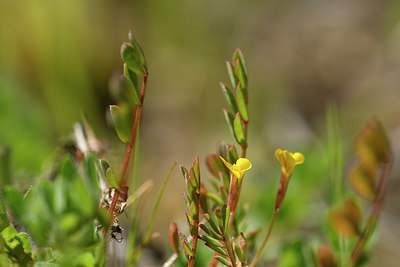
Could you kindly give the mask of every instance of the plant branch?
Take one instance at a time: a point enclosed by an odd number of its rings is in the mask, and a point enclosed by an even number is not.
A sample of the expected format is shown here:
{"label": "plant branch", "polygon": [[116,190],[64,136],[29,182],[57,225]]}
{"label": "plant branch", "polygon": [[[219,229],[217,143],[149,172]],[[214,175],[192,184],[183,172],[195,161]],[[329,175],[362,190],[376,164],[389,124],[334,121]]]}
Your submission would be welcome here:
{"label": "plant branch", "polygon": [[374,230],[379,218],[379,216],[383,208],[384,201],[388,188],[390,177],[391,172],[393,165],[393,159],[391,156],[390,159],[384,164],[382,169],[380,182],[378,188],[378,194],[374,200],[372,209],[366,225],[357,242],[348,262],[347,266],[354,266],[358,261],[364,249],[365,245],[373,231]]}
{"label": "plant branch", "polygon": [[[148,73],[145,73],[143,79],[141,94],[140,104],[136,108],[134,121],[132,125],[131,135],[129,144],[128,144],[123,165],[122,168],[120,177],[119,182],[119,186],[121,187],[126,185],[127,179],[126,173],[130,162],[136,139],[138,127],[140,122],[141,115],[143,106],[144,98],[147,86],[147,81]],[[111,218],[117,202],[120,194],[120,190],[115,190],[111,204],[108,211]],[[106,229],[103,229],[103,234],[105,237]]]}
{"label": "plant branch", "polygon": [[271,222],[266,236],[261,247],[256,256],[252,261],[249,267],[254,267],[257,262],[261,256],[264,249],[270,237],[274,224],[276,218],[278,213],[278,209],[275,210],[275,211]]}

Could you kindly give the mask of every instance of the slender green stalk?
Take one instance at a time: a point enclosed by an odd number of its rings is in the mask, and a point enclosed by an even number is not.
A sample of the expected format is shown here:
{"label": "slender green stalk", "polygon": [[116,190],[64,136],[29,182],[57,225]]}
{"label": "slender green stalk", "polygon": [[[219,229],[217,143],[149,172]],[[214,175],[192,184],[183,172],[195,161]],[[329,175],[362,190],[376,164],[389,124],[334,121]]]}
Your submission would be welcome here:
{"label": "slender green stalk", "polygon": [[275,221],[278,213],[278,210],[275,210],[273,217],[271,222],[266,236],[261,247],[258,252],[255,258],[254,258],[249,266],[250,267],[254,267],[255,265],[258,261],[261,256],[264,249],[269,240],[270,236],[271,235],[274,224]]}
{"label": "slender green stalk", "polygon": [[177,163],[175,162],[174,162],[170,169],[168,174],[164,181],[156,200],[156,201],[153,207],[149,221],[143,237],[144,243],[150,237],[152,229],[156,216],[159,205],[167,184]]}

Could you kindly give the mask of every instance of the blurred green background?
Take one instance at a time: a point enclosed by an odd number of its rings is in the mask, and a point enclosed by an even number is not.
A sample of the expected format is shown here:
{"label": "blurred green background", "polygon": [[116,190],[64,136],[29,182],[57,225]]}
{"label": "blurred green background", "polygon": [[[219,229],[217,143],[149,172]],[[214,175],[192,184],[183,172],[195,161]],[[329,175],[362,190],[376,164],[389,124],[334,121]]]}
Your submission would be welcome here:
{"label": "blurred green background", "polygon": [[[323,219],[325,206],[318,205],[330,188],[317,188],[328,179],[330,162],[326,150],[326,112],[328,104],[336,104],[344,148],[345,166],[351,159],[351,140],[371,116],[377,116],[387,128],[397,157],[400,145],[400,2],[395,0],[283,1],[195,0],[111,1],[98,0],[40,1],[0,1],[0,144],[11,147],[15,176],[25,188],[34,182],[33,178],[43,172],[56,146],[71,134],[73,123],[79,120],[82,110],[86,113],[97,135],[106,142],[111,154],[122,159],[124,148],[105,121],[105,113],[112,101],[108,92],[108,80],[113,72],[123,72],[119,49],[129,30],[133,32],[145,51],[150,72],[141,130],[140,180],[151,179],[156,181],[155,191],[174,160],[188,166],[197,154],[202,159],[215,150],[216,142],[223,140],[232,143],[221,109],[227,105],[217,82],[228,82],[224,61],[229,60],[235,48],[240,47],[245,56],[249,73],[249,99],[250,115],[248,156],[255,167],[246,175],[242,203],[249,203],[252,224],[260,226],[272,216],[272,204],[278,181],[279,166],[272,153],[278,147],[304,152],[307,160],[291,185],[292,200],[288,199],[285,206],[287,213],[282,212],[282,225],[276,232],[287,233]],[[398,202],[400,198],[399,169],[396,165],[380,229],[380,238],[369,265],[395,266],[399,259],[400,238]],[[182,193],[186,188],[177,170],[167,190],[156,228],[163,235],[153,244],[165,253],[166,233],[171,219],[183,223],[184,203]],[[209,176],[203,163],[202,173],[204,181]],[[314,222],[303,222],[312,213]]]}

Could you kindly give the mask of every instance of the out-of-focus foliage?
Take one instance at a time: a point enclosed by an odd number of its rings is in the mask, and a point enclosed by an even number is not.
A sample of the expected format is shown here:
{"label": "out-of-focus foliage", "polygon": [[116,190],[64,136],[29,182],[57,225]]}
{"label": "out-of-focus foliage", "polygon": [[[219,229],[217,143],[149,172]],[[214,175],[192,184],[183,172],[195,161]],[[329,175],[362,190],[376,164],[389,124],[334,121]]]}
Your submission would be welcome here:
{"label": "out-of-focus foliage", "polygon": [[[129,29],[133,29],[145,50],[152,76],[146,104],[141,151],[144,155],[139,177],[163,177],[172,160],[182,161],[186,166],[193,160],[195,150],[203,158],[214,149],[216,141],[228,138],[229,133],[222,123],[221,103],[224,97],[217,85],[222,76],[229,82],[224,63],[236,47],[240,47],[246,56],[251,87],[249,112],[253,125],[249,130],[249,157],[255,167],[244,183],[242,195],[252,219],[250,224],[255,228],[272,217],[266,210],[272,210],[279,168],[273,157],[273,150],[284,145],[307,155],[307,162],[295,174],[277,224],[276,235],[308,234],[324,216],[325,203],[336,198],[336,187],[325,183],[332,176],[343,177],[342,172],[349,162],[350,140],[372,114],[381,118],[393,143],[395,156],[399,152],[398,110],[400,66],[399,39],[400,4],[397,0],[315,1],[192,1],[78,1],[0,1],[0,145],[10,148],[11,180],[23,190],[37,182],[32,178],[49,169],[49,157],[60,140],[71,132],[72,126],[84,109],[98,134],[111,142],[107,146],[116,155],[123,154],[122,145],[109,129],[105,129],[104,116],[107,105],[114,103],[106,90],[112,71],[121,72],[120,44]],[[394,179],[390,189],[377,254],[371,264],[392,265],[398,262],[398,232],[392,229],[398,224],[398,179]],[[160,216],[156,228],[166,237],[169,221],[180,217],[183,204],[179,197],[184,188],[179,179],[171,180],[177,183],[170,190],[168,201],[161,203]],[[342,151],[334,151],[337,144],[326,143],[324,123],[326,103],[337,103]],[[366,189],[358,188],[370,197],[370,184],[366,184]],[[331,156],[336,153],[341,155],[339,162]],[[167,242],[160,238],[157,247]],[[268,259],[275,252],[267,252]]]}

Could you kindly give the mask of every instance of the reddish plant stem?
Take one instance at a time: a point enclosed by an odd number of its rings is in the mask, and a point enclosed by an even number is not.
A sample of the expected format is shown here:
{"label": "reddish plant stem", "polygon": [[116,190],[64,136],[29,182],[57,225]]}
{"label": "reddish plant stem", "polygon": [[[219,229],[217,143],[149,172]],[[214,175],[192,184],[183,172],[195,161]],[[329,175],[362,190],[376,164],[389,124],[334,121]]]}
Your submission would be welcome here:
{"label": "reddish plant stem", "polygon": [[[127,183],[127,178],[126,173],[133,154],[132,152],[134,149],[137,133],[138,128],[140,121],[143,106],[144,98],[147,86],[147,80],[148,74],[147,71],[144,75],[142,84],[140,104],[136,108],[134,121],[132,125],[130,143],[128,144],[123,164],[119,181],[119,187],[125,186]],[[112,220],[114,210],[118,200],[120,194],[120,190],[115,190],[111,204],[109,208],[108,212]],[[106,229],[103,229],[103,234],[105,237]]]}
{"label": "reddish plant stem", "polygon": [[225,234],[223,236],[223,240],[222,240],[224,244],[226,247],[228,254],[229,257],[232,265],[232,267],[236,267],[236,263],[235,258],[231,250],[227,240]]}
{"label": "reddish plant stem", "polygon": [[373,203],[373,206],[367,223],[357,242],[348,262],[347,266],[354,266],[358,261],[362,253],[366,243],[373,231],[378,221],[381,212],[383,208],[384,201],[388,188],[390,176],[393,164],[393,160],[391,157],[388,162],[384,164],[382,169],[380,182],[378,188],[378,193]]}
{"label": "reddish plant stem", "polygon": [[198,240],[198,236],[193,236],[193,244],[192,248],[194,256],[189,259],[188,267],[193,267],[195,262],[196,257],[196,253]]}

